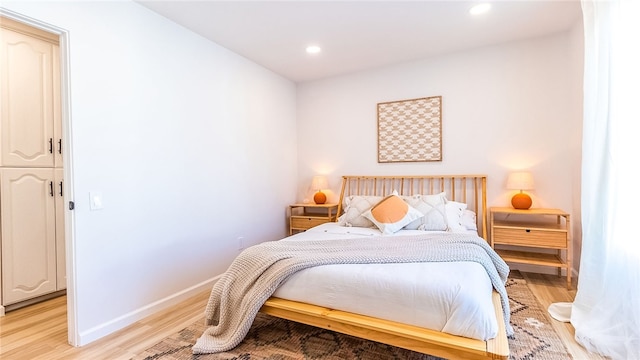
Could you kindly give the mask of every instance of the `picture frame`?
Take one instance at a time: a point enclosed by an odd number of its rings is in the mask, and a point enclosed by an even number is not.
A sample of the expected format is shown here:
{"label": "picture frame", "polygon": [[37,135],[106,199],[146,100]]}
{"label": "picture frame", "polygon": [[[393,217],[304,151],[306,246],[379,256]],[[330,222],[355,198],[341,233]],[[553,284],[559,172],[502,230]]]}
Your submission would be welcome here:
{"label": "picture frame", "polygon": [[377,103],[378,129],[378,163],[406,162],[423,162],[442,161],[442,95],[421,98]]}

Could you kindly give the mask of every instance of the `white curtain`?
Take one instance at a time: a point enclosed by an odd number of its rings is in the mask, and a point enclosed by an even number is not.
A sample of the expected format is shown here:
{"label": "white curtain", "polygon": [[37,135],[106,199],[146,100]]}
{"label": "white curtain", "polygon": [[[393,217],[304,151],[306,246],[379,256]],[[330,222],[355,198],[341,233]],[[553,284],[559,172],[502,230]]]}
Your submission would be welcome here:
{"label": "white curtain", "polygon": [[640,164],[640,0],[614,0],[606,1],[582,0],[585,42],[584,113],[582,159],[582,252],[576,298],[572,306],[571,321],[576,331],[576,340],[589,350],[616,359],[640,359],[640,179],[638,175]]}

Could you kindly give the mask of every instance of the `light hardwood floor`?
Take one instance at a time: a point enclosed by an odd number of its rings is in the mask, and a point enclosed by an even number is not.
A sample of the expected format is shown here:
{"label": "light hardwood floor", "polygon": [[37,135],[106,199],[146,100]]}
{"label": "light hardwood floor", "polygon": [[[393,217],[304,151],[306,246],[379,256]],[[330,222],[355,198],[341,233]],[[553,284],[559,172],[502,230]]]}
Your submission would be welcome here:
{"label": "light hardwood floor", "polygon": [[[209,295],[208,290],[172,308],[144,319],[116,333],[81,348],[75,348],[67,344],[66,315],[66,297],[61,297],[7,313],[5,317],[0,317],[0,358],[4,360],[35,360],[80,359],[103,360],[129,359],[134,355],[141,352],[171,334],[178,331],[201,318]],[[551,302],[571,302],[575,295],[575,290],[567,290],[565,280],[556,276],[527,273],[523,273],[528,285],[545,310]],[[573,327],[569,324],[550,320],[574,359],[604,359],[586,352],[574,339]]]}

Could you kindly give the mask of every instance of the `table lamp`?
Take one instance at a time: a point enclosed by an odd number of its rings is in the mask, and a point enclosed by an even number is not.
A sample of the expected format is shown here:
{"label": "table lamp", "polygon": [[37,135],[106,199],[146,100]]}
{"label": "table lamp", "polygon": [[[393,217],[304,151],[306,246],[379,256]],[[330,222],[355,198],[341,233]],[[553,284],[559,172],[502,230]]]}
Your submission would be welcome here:
{"label": "table lamp", "polygon": [[328,184],[327,179],[325,176],[318,175],[313,177],[312,184],[312,190],[317,191],[314,196],[314,202],[317,204],[324,204],[327,199],[326,195],[321,190],[328,188]]}
{"label": "table lamp", "polygon": [[534,185],[533,178],[531,173],[526,171],[522,171],[518,172],[513,172],[509,174],[507,181],[507,189],[517,190],[521,191],[512,197],[511,202],[512,206],[516,209],[520,209],[525,210],[530,208],[532,204],[532,200],[530,196],[522,191],[525,190],[534,190]]}

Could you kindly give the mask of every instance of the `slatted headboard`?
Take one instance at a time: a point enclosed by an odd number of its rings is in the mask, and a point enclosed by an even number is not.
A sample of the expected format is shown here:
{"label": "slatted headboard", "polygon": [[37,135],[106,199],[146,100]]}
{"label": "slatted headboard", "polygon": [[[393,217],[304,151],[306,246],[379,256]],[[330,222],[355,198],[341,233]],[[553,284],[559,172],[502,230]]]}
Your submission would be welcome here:
{"label": "slatted headboard", "polygon": [[402,176],[386,176],[343,176],[340,199],[338,206],[338,214],[341,214],[345,196],[357,195],[374,196],[385,196],[391,194],[395,189],[399,195],[434,194],[445,192],[448,200],[466,203],[469,209],[475,212],[477,216],[476,220],[478,228],[478,234],[487,240],[486,191],[486,175],[446,175]]}

